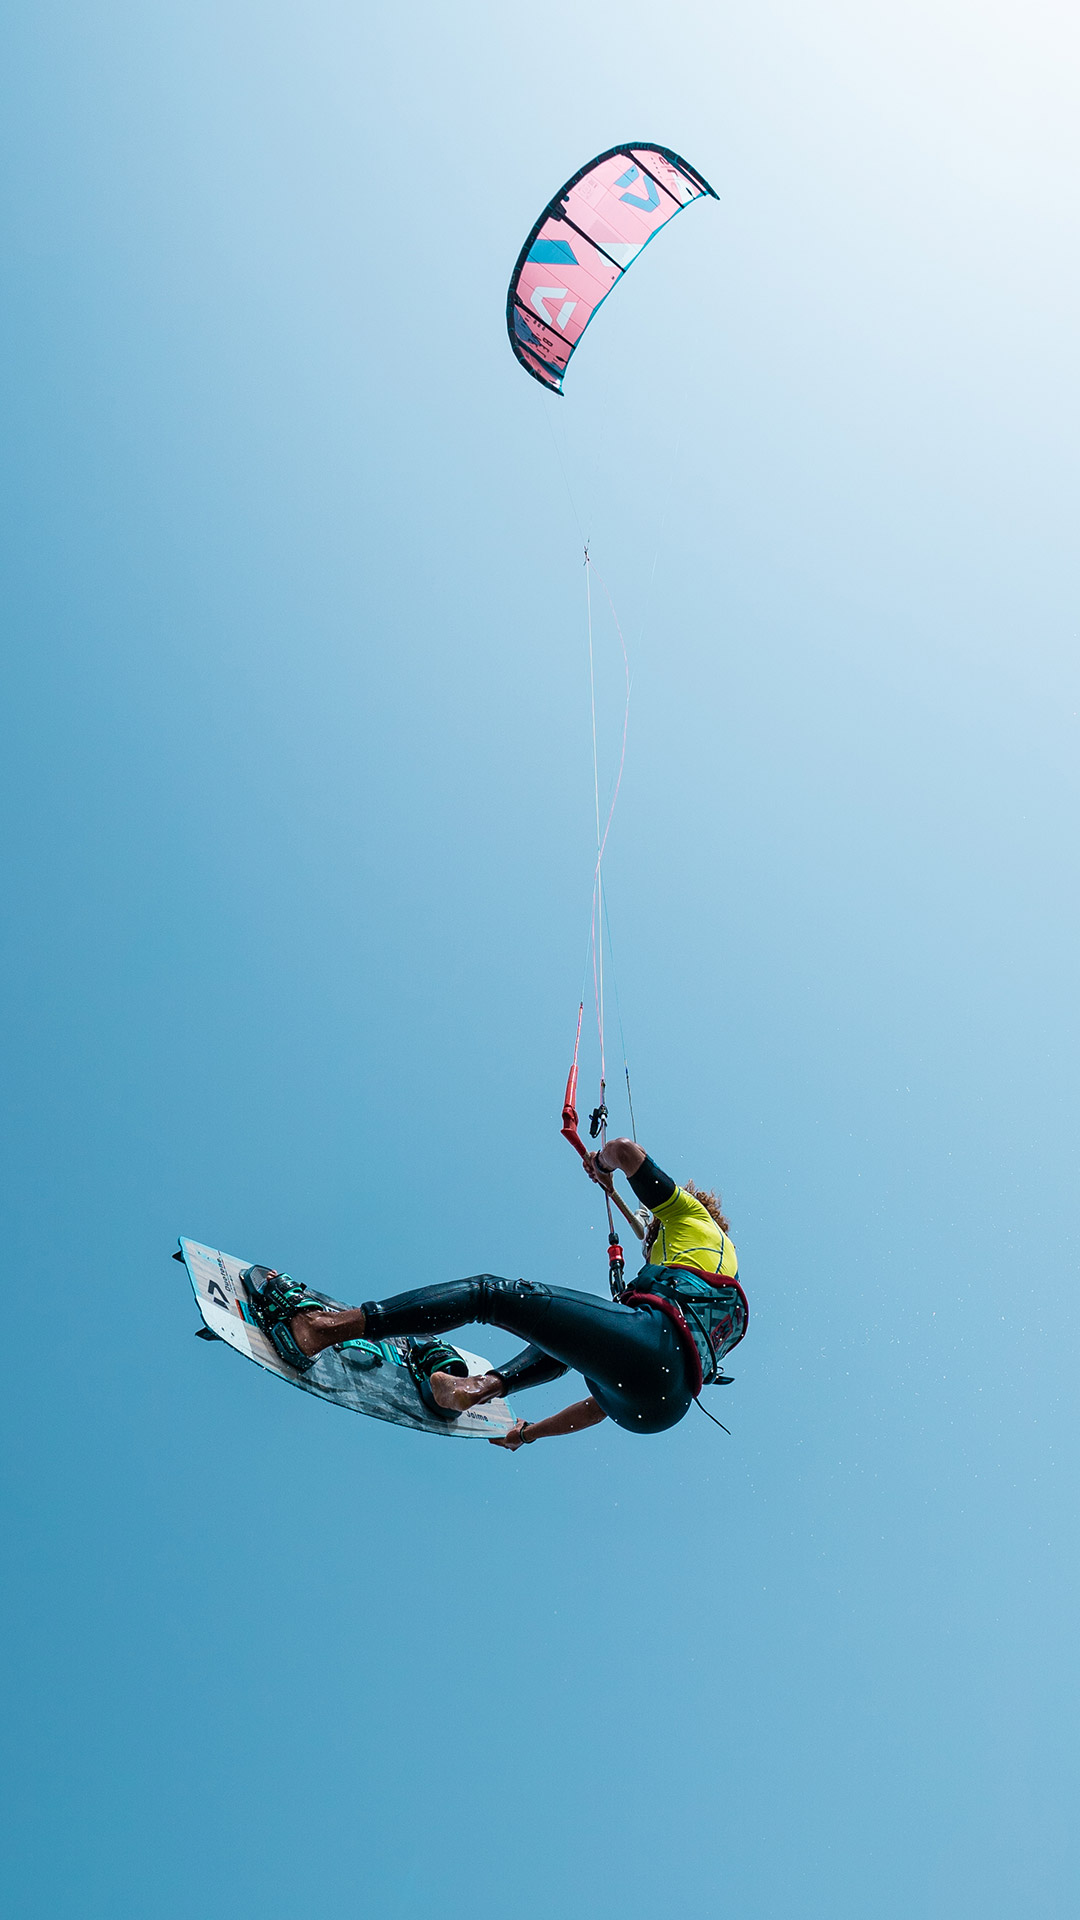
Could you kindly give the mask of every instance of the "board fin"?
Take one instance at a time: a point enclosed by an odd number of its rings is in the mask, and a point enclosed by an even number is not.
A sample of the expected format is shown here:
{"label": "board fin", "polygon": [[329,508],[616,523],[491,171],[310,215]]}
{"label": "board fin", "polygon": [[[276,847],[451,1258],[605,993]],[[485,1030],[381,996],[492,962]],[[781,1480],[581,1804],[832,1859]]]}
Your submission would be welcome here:
{"label": "board fin", "polygon": [[195,1337],[208,1341],[217,1341],[222,1337],[205,1325],[195,1330]]}

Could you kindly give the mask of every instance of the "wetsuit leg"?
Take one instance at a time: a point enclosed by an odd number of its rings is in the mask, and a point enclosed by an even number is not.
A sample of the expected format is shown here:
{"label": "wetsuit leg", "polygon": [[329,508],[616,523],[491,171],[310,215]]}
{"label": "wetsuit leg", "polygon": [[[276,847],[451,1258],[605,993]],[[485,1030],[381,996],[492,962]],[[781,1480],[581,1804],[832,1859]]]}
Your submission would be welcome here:
{"label": "wetsuit leg", "polygon": [[[637,1432],[660,1432],[683,1418],[693,1396],[687,1363],[675,1329],[665,1315],[651,1308],[630,1308],[592,1295],[521,1280],[514,1282],[491,1275],[477,1276],[400,1295],[384,1302],[364,1302],[366,1337],[375,1340],[405,1334],[442,1334],[469,1322],[492,1325],[517,1335],[564,1368],[578,1369],[603,1410],[620,1425]],[[528,1384],[538,1383],[529,1365]]]}
{"label": "wetsuit leg", "polygon": [[554,1359],[537,1346],[528,1345],[518,1354],[495,1370],[503,1384],[504,1393],[519,1392],[535,1386],[548,1383],[566,1374],[570,1370],[566,1364]]}

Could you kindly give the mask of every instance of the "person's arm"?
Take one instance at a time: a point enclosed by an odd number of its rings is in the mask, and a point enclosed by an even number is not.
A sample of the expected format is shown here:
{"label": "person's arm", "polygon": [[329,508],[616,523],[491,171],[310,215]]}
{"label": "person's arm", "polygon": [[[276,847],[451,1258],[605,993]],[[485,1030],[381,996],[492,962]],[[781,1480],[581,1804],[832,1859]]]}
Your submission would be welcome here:
{"label": "person's arm", "polygon": [[589,1397],[537,1422],[518,1420],[505,1436],[492,1436],[489,1443],[515,1452],[520,1446],[547,1437],[555,1437],[580,1431],[598,1424],[607,1417],[594,1398]]}
{"label": "person's arm", "polygon": [[610,1139],[594,1153],[588,1155],[584,1163],[588,1176],[602,1186],[610,1186],[612,1173],[622,1171],[628,1178],[639,1171],[646,1158],[645,1150],[636,1142],[626,1138]]}
{"label": "person's arm", "polygon": [[612,1190],[612,1174],[617,1170],[624,1173],[636,1197],[651,1211],[671,1198],[677,1190],[676,1182],[653,1162],[637,1142],[622,1138],[607,1141],[601,1149],[585,1158],[585,1169],[589,1177],[608,1191]]}

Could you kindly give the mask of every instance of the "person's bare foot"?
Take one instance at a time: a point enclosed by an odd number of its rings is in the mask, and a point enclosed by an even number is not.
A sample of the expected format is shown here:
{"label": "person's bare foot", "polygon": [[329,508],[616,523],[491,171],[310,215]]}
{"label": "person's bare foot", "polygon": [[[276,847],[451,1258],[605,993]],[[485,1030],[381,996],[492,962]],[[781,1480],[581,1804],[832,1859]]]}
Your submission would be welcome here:
{"label": "person's bare foot", "polygon": [[344,1313],[332,1313],[301,1309],[289,1323],[289,1330],[301,1352],[312,1358],[345,1338],[363,1337],[364,1318],[362,1314],[355,1311]]}
{"label": "person's bare foot", "polygon": [[[313,1359],[327,1348],[347,1339],[362,1338],[365,1331],[366,1317],[362,1308],[347,1308],[334,1310],[318,1306],[313,1301],[310,1308],[302,1304],[288,1322],[289,1331],[297,1347],[306,1358]],[[272,1269],[250,1268],[243,1277],[247,1284],[249,1294],[257,1303],[269,1283],[289,1278]],[[257,1283],[256,1277],[262,1275],[262,1281]]]}
{"label": "person's bare foot", "polygon": [[502,1383],[498,1375],[490,1373],[481,1376],[461,1377],[437,1370],[430,1376],[429,1383],[432,1394],[438,1405],[455,1412],[464,1412],[469,1408],[495,1398],[501,1390]]}

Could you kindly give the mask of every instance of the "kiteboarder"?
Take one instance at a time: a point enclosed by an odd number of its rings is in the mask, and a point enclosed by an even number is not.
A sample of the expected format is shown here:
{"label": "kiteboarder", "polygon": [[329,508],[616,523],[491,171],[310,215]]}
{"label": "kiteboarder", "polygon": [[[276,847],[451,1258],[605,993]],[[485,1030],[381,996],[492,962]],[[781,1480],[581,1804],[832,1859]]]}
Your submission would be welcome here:
{"label": "kiteboarder", "polygon": [[[720,1362],[745,1334],[749,1310],[739,1281],[737,1256],[719,1198],[688,1183],[681,1188],[632,1139],[611,1139],[583,1160],[588,1177],[611,1192],[614,1171],[622,1171],[649,1218],[644,1241],[645,1265],[619,1298],[611,1301],[576,1290],[485,1274],[410,1291],[352,1309],[330,1310],[287,1275],[254,1266],[243,1275],[255,1319],[283,1359],[300,1373],[308,1371],[323,1350],[357,1338],[374,1341],[410,1335],[409,1361],[421,1398],[429,1410],[448,1420],[483,1402],[557,1379],[573,1367],[584,1375],[590,1396],[534,1423],[522,1419],[492,1443],[514,1451],[524,1443],[583,1430],[609,1417],[629,1432],[662,1432],[680,1421],[703,1386],[725,1380]],[[461,1357],[439,1337],[473,1321],[496,1326],[530,1343],[514,1359],[485,1375],[468,1377]]]}

